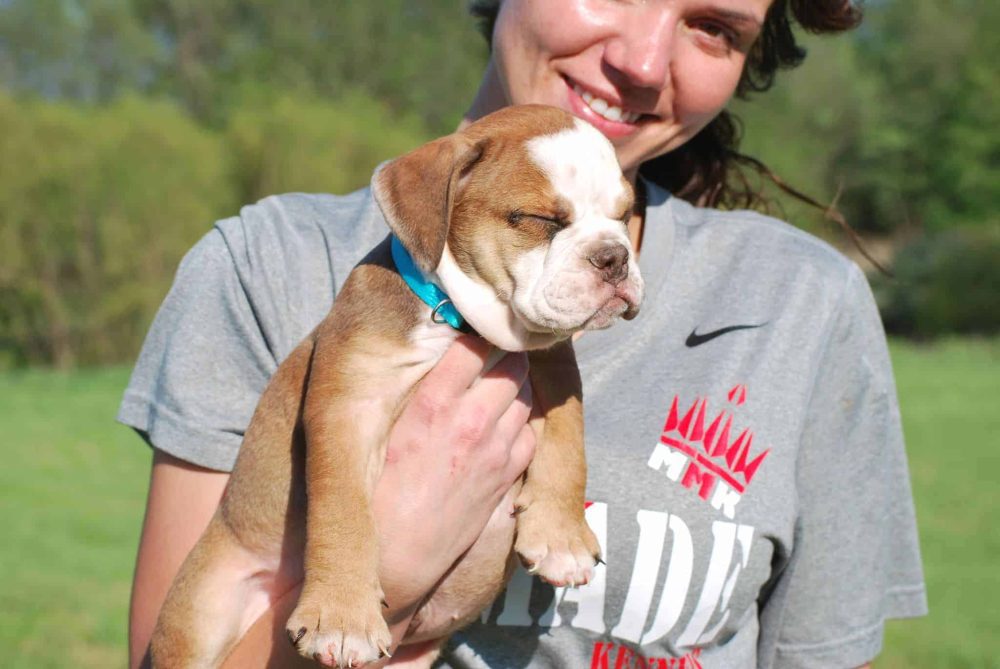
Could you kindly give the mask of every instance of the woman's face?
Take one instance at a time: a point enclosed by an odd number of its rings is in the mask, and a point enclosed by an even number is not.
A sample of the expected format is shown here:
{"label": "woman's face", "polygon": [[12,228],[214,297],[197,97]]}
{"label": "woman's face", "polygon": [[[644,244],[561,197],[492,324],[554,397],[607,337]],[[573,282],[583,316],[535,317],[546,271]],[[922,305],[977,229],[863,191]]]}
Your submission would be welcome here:
{"label": "woman's face", "polygon": [[641,163],[678,147],[695,135],[721,111],[735,91],[748,52],[759,33],[772,0],[502,0],[494,34],[491,71],[494,99],[510,104],[539,103],[563,108],[594,125],[614,143],[624,172],[633,180]]}

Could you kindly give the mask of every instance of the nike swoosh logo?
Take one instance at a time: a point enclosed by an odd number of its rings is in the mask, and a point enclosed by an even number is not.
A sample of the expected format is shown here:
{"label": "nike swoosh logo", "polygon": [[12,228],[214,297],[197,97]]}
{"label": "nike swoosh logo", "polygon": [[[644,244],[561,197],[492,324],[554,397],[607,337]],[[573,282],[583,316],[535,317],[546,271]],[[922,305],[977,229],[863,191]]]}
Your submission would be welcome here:
{"label": "nike swoosh logo", "polygon": [[759,324],[753,324],[735,325],[726,327],[706,333],[698,334],[695,327],[685,341],[685,345],[690,348],[696,347],[720,336],[734,331],[758,328],[768,323],[761,323]]}

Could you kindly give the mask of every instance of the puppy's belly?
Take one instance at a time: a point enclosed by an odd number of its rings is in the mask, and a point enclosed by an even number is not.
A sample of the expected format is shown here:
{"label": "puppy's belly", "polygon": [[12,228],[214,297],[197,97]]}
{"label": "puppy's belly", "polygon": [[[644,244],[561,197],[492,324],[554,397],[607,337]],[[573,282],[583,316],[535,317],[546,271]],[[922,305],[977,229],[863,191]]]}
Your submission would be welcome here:
{"label": "puppy's belly", "polygon": [[445,576],[415,615],[403,643],[406,644],[445,637],[471,623],[501,592],[518,560],[512,550],[516,520],[513,515],[514,503],[522,485],[518,482],[503,498],[478,539]]}

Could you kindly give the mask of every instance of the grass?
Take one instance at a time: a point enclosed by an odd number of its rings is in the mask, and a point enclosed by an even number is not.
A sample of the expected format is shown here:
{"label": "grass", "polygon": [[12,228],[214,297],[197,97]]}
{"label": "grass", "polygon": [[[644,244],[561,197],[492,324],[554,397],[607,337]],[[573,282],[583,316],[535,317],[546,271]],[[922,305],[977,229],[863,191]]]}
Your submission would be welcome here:
{"label": "grass", "polygon": [[[5,536],[0,554],[0,654],[4,666],[42,669],[72,666],[82,669],[124,666],[127,605],[133,557],[141,521],[150,455],[135,435],[111,421],[129,372],[121,368],[61,373],[41,370],[0,374],[0,428],[5,448],[5,465],[0,471],[0,523]],[[996,436],[1000,431],[1000,342],[949,341],[929,347],[895,342],[892,347],[905,424],[932,615],[924,619],[891,622],[877,669],[990,669],[1000,667],[1000,577],[1000,535],[994,522],[1000,509],[996,480],[1000,457]]]}
{"label": "grass", "polygon": [[930,348],[895,343],[893,356],[907,442],[931,615],[919,620],[890,622],[880,668],[929,667],[947,669],[1000,668],[1000,533],[997,529],[997,515],[1000,511],[997,479],[1000,467],[1000,339],[989,342],[950,341]]}
{"label": "grass", "polygon": [[0,516],[5,548],[0,549],[0,657],[4,666],[44,669],[69,667],[124,667],[129,584],[142,514],[150,454],[136,436],[112,421],[128,371],[111,369],[61,374],[44,370],[0,375],[0,432],[3,436],[5,464],[0,470]]}

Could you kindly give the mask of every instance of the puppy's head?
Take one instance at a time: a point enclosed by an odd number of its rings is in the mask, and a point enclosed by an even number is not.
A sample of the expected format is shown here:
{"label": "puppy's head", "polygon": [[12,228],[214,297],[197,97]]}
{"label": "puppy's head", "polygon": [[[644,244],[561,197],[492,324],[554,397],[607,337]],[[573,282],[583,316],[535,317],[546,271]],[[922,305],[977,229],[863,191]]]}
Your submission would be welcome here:
{"label": "puppy's head", "polygon": [[474,329],[505,351],[547,347],[579,330],[607,328],[617,317],[634,318],[642,301],[643,285],[625,227],[634,206],[632,189],[620,170],[612,146],[596,129],[564,112],[547,106],[509,107],[480,120],[461,131],[428,144],[385,165],[373,178],[374,195],[392,229],[429,279],[439,283]]}

